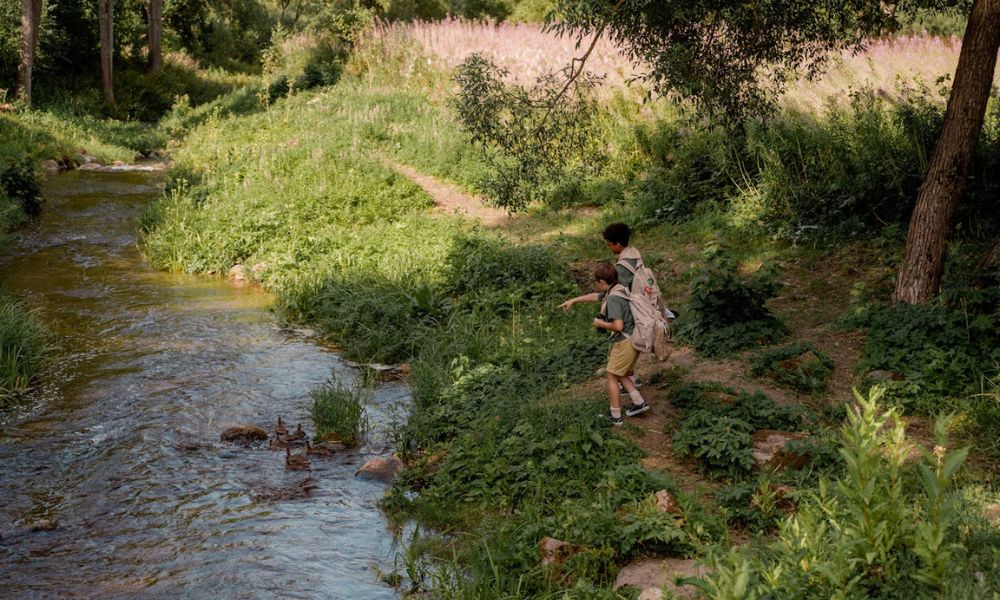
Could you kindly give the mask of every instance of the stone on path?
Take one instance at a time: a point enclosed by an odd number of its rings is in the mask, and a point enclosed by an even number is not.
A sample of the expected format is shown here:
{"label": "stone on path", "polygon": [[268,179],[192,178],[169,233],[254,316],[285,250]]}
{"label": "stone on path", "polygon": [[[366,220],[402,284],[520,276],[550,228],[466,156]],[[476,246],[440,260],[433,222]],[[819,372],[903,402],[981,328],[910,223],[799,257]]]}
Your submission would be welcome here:
{"label": "stone on path", "polygon": [[667,490],[663,489],[655,493],[656,501],[656,506],[659,511],[663,513],[674,514],[681,514],[681,509],[676,500]]}
{"label": "stone on path", "polygon": [[399,457],[394,454],[387,458],[376,458],[369,461],[356,472],[356,476],[366,479],[371,479],[389,483],[403,470],[404,464]]}
{"label": "stone on path", "polygon": [[753,445],[752,452],[756,467],[771,470],[789,468],[801,468],[809,457],[785,450],[787,445],[790,441],[806,439],[806,435],[802,433],[780,431],[776,430],[759,430],[753,433]]}
{"label": "stone on path", "polygon": [[248,424],[241,424],[226,429],[221,433],[220,438],[222,442],[228,442],[243,445],[250,445],[256,442],[266,441],[268,437],[267,432],[262,428],[256,425]]}
{"label": "stone on path", "polygon": [[697,596],[697,588],[690,585],[677,586],[674,581],[678,577],[701,577],[711,573],[710,569],[699,564],[694,559],[671,559],[644,559],[623,567],[620,571],[614,585],[615,590],[625,587],[632,587],[642,590],[640,597],[653,599],[663,597],[661,590],[665,590],[677,597],[684,598],[689,598]]}
{"label": "stone on path", "polygon": [[583,547],[567,542],[549,537],[544,537],[539,544],[539,549],[543,565],[552,565],[561,566],[570,557],[582,551]]}

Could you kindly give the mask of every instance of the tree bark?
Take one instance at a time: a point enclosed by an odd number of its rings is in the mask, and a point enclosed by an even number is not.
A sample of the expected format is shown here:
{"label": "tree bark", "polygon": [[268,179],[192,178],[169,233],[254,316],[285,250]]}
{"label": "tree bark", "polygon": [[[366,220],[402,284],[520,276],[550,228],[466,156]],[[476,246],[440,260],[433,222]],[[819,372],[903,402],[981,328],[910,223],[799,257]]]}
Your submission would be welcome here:
{"label": "tree bark", "polygon": [[976,267],[972,285],[978,288],[983,288],[995,285],[1000,281],[1000,233],[998,233],[991,246]]}
{"label": "tree bark", "polygon": [[114,105],[113,72],[113,0],[99,0],[98,6],[99,10],[99,25],[102,85],[106,100],[109,105]]}
{"label": "tree bark", "polygon": [[35,61],[41,15],[42,0],[21,0],[22,18],[20,56],[18,74],[18,97],[24,101],[27,105],[31,106],[33,83],[33,72]]}
{"label": "tree bark", "polygon": [[163,0],[148,0],[147,6],[148,22],[149,67],[150,72],[156,72],[162,67],[162,8]]}
{"label": "tree bark", "polygon": [[972,164],[992,84],[1000,42],[1000,0],[975,0],[970,15],[940,135],[933,151],[910,222],[904,258],[897,280],[894,296],[895,302],[922,303],[939,294],[946,250],[953,217]]}

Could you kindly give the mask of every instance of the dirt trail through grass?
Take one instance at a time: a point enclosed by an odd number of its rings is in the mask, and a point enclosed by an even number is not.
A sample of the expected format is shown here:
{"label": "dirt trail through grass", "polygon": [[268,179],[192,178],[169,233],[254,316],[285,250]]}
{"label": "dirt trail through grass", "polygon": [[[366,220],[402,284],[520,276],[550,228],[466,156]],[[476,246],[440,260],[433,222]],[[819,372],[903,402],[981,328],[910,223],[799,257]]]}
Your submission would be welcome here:
{"label": "dirt trail through grass", "polygon": [[509,219],[509,215],[505,211],[485,206],[482,199],[476,196],[466,193],[456,186],[442,181],[430,175],[424,174],[409,166],[394,162],[388,161],[389,166],[418,185],[434,200],[436,210],[450,215],[460,214],[479,221],[488,226],[495,226],[505,224]]}

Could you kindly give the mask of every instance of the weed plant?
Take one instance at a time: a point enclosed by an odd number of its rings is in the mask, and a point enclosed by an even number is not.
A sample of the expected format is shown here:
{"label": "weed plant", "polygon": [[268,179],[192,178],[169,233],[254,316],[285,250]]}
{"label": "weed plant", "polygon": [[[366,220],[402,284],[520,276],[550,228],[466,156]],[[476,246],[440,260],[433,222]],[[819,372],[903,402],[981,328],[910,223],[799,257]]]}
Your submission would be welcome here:
{"label": "weed plant", "polygon": [[705,253],[705,260],[691,284],[690,316],[678,324],[681,336],[690,341],[700,351],[709,356],[724,356],[752,346],[774,343],[784,336],[788,329],[767,307],[765,302],[776,294],[778,287],[772,274],[765,269],[750,277],[743,277],[738,273],[736,260],[716,247],[709,247]]}
{"label": "weed plant", "polygon": [[936,413],[941,409],[941,400],[947,398],[962,398],[981,391],[986,378],[995,377],[1000,368],[1000,290],[961,290],[944,296],[940,301],[923,305],[871,305],[860,307],[843,321],[845,325],[866,327],[868,332],[862,358],[856,367],[862,371],[881,369],[900,373],[904,379],[888,383],[887,398],[917,412]]}
{"label": "weed plant", "polygon": [[806,393],[822,391],[826,389],[827,381],[833,370],[834,365],[831,358],[818,350],[811,344],[799,342],[778,348],[768,349],[761,352],[752,360],[751,371],[756,376],[767,376],[782,385]]}
{"label": "weed plant", "polygon": [[357,446],[368,426],[366,406],[371,392],[360,384],[349,386],[335,378],[312,390],[309,395],[313,401],[311,412],[317,438],[331,437],[349,447]]}
{"label": "weed plant", "polygon": [[27,389],[43,367],[50,348],[46,338],[45,330],[35,317],[23,304],[0,293],[0,400]]}
{"label": "weed plant", "polygon": [[[936,427],[937,444],[915,467],[920,475],[918,486],[906,486],[907,454],[903,425],[894,409],[880,409],[881,390],[874,388],[867,397],[857,396],[858,405],[842,429],[841,451],[845,458],[845,473],[835,481],[822,481],[817,491],[802,501],[797,514],[780,525],[777,539],[762,551],[746,552],[735,550],[714,560],[715,573],[707,578],[706,593],[709,598],[762,597],[767,594],[794,598],[937,597],[973,598],[987,596],[996,589],[995,567],[996,552],[973,545],[984,529],[985,521],[971,515],[978,512],[953,490],[953,482],[969,450],[949,448],[943,420]],[[969,569],[971,564],[990,565],[987,576],[978,577]]]}

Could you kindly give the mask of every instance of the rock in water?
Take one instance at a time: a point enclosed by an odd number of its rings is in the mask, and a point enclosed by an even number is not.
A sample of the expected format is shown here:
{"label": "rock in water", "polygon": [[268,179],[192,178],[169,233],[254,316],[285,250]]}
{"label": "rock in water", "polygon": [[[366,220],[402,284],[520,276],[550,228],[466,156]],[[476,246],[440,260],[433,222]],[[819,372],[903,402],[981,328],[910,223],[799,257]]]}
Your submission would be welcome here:
{"label": "rock in water", "polygon": [[262,428],[258,426],[250,424],[241,424],[229,428],[223,431],[220,437],[221,441],[244,445],[249,445],[258,442],[266,441],[269,438],[267,432]]}
{"label": "rock in water", "polygon": [[388,483],[392,481],[404,467],[403,461],[394,454],[387,458],[376,458],[369,461],[356,472],[356,476],[368,479],[372,479]]}

